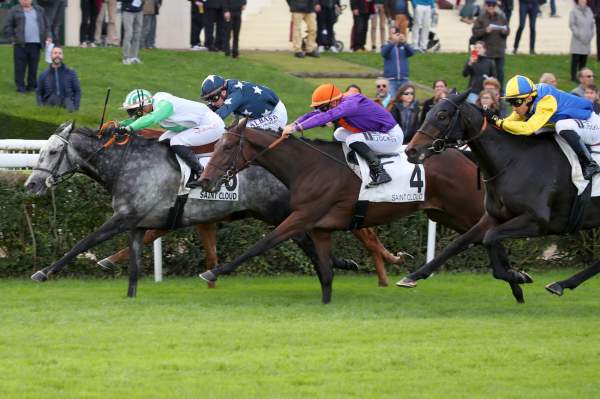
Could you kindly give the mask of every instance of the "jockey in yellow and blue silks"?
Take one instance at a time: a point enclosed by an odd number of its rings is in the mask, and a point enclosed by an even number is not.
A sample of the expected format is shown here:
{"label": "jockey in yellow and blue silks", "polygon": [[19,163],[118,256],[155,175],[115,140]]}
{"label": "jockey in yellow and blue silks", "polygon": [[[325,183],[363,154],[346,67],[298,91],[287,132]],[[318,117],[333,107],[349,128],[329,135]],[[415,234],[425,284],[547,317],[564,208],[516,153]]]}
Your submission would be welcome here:
{"label": "jockey in yellow and blue silks", "polygon": [[530,135],[534,134],[543,127],[553,125],[557,133],[566,140],[576,153],[581,164],[584,178],[590,180],[593,175],[600,172],[600,167],[592,158],[585,144],[591,145],[600,142],[600,117],[593,112],[593,105],[591,101],[565,92],[547,84],[535,84],[527,77],[520,75],[516,75],[507,82],[504,99],[513,107],[513,113],[503,120],[488,110],[484,110],[486,117],[498,127],[506,132],[516,135]]}

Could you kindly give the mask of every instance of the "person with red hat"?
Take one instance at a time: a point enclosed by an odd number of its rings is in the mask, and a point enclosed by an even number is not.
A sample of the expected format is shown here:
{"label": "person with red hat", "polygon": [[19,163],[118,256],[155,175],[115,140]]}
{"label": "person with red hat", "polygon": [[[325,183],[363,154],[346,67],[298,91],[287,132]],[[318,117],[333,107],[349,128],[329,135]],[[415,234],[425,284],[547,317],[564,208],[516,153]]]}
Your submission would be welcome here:
{"label": "person with red hat", "polygon": [[324,125],[329,122],[337,121],[340,126],[334,133],[336,140],[344,142],[353,150],[367,161],[372,181],[367,186],[371,187],[390,182],[391,178],[384,168],[377,154],[395,152],[399,150],[403,142],[403,132],[389,112],[362,94],[351,94],[345,95],[332,83],[321,84],[313,93],[311,106],[314,110],[300,117],[283,129],[282,136],[286,137],[297,131],[302,131]]}

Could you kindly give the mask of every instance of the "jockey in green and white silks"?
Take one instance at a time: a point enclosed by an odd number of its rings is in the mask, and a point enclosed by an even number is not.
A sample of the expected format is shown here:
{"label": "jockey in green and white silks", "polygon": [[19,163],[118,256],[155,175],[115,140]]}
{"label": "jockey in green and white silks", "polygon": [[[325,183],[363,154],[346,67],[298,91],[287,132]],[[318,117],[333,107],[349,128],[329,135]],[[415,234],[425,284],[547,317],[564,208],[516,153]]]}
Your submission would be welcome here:
{"label": "jockey in green and white silks", "polygon": [[192,188],[198,186],[197,181],[203,169],[195,154],[190,147],[203,145],[211,143],[219,139],[225,131],[225,126],[223,120],[205,104],[177,97],[165,92],[157,92],[152,96],[147,90],[135,89],[127,95],[122,108],[126,109],[131,118],[120,122],[118,129],[123,133],[135,132],[157,124],[167,131],[160,136],[159,141],[170,140],[170,148],[191,167],[192,175],[187,186]]}

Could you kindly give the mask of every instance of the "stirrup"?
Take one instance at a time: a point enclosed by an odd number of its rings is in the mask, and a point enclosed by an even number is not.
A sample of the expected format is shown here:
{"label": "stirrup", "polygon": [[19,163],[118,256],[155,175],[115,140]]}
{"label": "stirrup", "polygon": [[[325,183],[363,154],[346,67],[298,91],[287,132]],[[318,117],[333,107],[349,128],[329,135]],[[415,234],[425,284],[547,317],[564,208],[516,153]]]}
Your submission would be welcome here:
{"label": "stirrup", "polygon": [[366,188],[370,188],[387,183],[392,181],[392,180],[388,173],[382,167],[382,170],[377,172],[375,176],[371,175],[372,180],[371,182],[367,184]]}
{"label": "stirrup", "polygon": [[582,170],[584,178],[584,179],[588,180],[592,180],[593,176],[598,173],[600,173],[600,165],[593,161],[584,166],[582,164]]}

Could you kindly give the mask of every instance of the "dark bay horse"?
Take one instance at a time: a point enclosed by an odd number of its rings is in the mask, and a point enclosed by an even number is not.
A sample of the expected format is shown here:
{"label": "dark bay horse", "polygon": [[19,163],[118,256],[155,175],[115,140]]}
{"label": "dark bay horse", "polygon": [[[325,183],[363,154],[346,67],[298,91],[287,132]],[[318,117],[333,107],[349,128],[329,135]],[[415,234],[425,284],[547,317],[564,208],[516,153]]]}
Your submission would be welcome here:
{"label": "dark bay horse", "polygon": [[[290,189],[290,200],[291,214],[274,230],[233,261],[201,274],[206,281],[215,281],[218,275],[234,271],[242,262],[265,251],[297,234],[308,232],[313,239],[318,253],[322,285],[322,299],[325,304],[331,300],[332,276],[327,270],[331,245],[331,232],[335,230],[345,230],[349,228],[361,183],[357,176],[347,167],[340,143],[291,138],[283,141],[276,133],[246,128],[243,120],[239,125],[225,133],[216,146],[212,157],[201,177],[201,184],[205,190],[212,190],[221,182],[254,162],[269,170]],[[448,151],[439,157],[431,158],[426,165],[426,200],[422,202],[390,203],[370,203],[363,226],[385,224],[419,210],[424,210],[431,219],[439,222],[459,232],[465,232],[478,221],[483,213],[483,193],[477,189],[477,171],[474,163],[458,151]],[[517,298],[521,290],[516,283],[512,283],[513,292]],[[501,258],[506,256],[502,249],[494,255]],[[492,268],[501,263],[503,267],[506,262],[492,262]]]}
{"label": "dark bay horse", "polygon": [[[526,137],[512,135],[498,130],[487,123],[479,109],[465,101],[466,94],[456,95],[438,103],[429,113],[422,127],[415,135],[405,152],[411,162],[425,162],[443,155],[446,148],[459,144],[466,144],[470,147],[483,174],[486,188],[485,213],[475,226],[459,237],[432,261],[402,280],[408,286],[413,285],[415,281],[427,277],[450,257],[468,247],[470,243],[481,241],[487,246],[498,246],[503,239],[567,234],[571,210],[577,191],[571,180],[571,166],[552,136]],[[600,271],[600,262],[596,262],[585,270],[565,280],[548,284],[545,289],[554,294],[562,295],[565,288],[573,289]],[[600,198],[596,197],[591,199],[584,213],[581,228],[586,229],[600,226]]]}
{"label": "dark bay horse", "polygon": [[[79,242],[57,262],[35,273],[31,278],[37,281],[46,281],[49,275],[60,270],[77,255],[102,242],[121,233],[129,232],[132,255],[129,267],[129,281],[128,296],[135,296],[137,288],[137,276],[140,265],[143,237],[148,229],[167,229],[169,209],[173,204],[177,195],[180,177],[179,165],[168,147],[155,141],[132,136],[118,144],[113,137],[98,137],[97,132],[86,128],[74,129],[73,123],[65,123],[58,128],[40,154],[38,164],[24,185],[28,191],[38,195],[45,194],[49,184],[56,184],[75,173],[80,172],[94,179],[111,193],[114,215],[97,230]],[[262,168],[252,167],[238,177],[239,184],[244,186],[239,201],[211,201],[190,199],[184,209],[181,221],[182,226],[210,223],[228,218],[254,215],[272,225],[279,224],[289,213],[289,194],[284,185]],[[317,255],[313,244],[307,235],[296,235],[294,240],[313,262],[317,264]],[[373,232],[357,232],[357,237],[365,239],[367,248],[378,251],[377,256],[386,256],[387,251],[381,250],[381,244]],[[332,265],[342,268],[348,268],[348,261],[332,259]]]}

